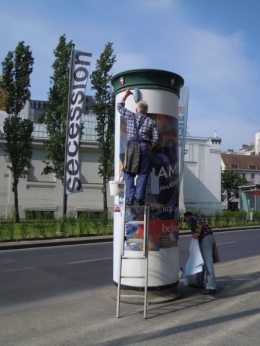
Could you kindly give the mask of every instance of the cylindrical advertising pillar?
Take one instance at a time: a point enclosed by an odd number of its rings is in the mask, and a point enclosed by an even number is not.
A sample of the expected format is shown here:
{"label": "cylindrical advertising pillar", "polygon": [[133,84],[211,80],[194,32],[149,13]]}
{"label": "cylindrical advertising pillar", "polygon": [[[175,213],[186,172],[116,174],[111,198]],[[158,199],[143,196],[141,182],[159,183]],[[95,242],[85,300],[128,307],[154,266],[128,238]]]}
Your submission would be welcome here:
{"label": "cylindrical advertising pillar", "polygon": [[[146,101],[148,105],[148,115],[155,120],[159,135],[159,144],[151,151],[150,162],[150,177],[148,185],[147,202],[150,206],[150,215],[148,237],[148,289],[168,287],[179,282],[179,254],[177,241],[178,235],[179,164],[178,153],[178,107],[180,90],[184,83],[183,78],[175,73],[161,70],[147,69],[138,69],[123,72],[114,76],[111,81],[116,95],[115,128],[115,157],[114,180],[111,184],[116,184],[117,193],[114,194],[114,247],[113,280],[117,285],[118,279],[121,245],[125,238],[129,241],[125,244],[125,253],[136,257],[140,256],[140,260],[136,259],[123,259],[122,268],[122,274],[123,278],[121,284],[128,288],[138,288],[144,286],[144,278],[132,278],[143,275],[145,262],[141,260],[143,246],[142,242],[144,229],[142,225],[124,228],[124,212],[123,165],[125,156],[126,140],[126,121],[117,110],[117,103],[121,100],[126,88],[130,88],[134,95],[126,99],[125,107],[133,112],[136,112],[136,103],[140,100]],[[135,206],[126,209],[126,213],[131,214],[132,220],[139,220],[140,212]]]}

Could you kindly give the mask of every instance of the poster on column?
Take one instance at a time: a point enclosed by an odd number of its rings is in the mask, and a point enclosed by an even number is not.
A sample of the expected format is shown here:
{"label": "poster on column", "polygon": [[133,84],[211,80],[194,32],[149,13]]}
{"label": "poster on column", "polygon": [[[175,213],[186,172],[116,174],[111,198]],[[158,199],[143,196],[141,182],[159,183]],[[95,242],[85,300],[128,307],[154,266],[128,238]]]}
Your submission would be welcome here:
{"label": "poster on column", "polygon": [[[148,243],[148,249],[151,251],[159,251],[163,248],[177,246],[178,234],[178,206],[179,184],[178,151],[178,118],[172,116],[161,114],[147,114],[156,121],[159,134],[159,144],[151,151],[150,164],[150,178],[149,191],[147,197],[147,201],[150,206],[150,213]],[[142,251],[143,247],[143,238],[144,230],[142,222],[143,220],[143,208],[133,206],[126,209],[126,221],[141,221],[139,223],[125,225],[125,235],[127,239],[126,246],[126,250]],[[121,116],[120,123],[120,170],[123,171],[123,166],[125,154],[126,140],[126,124],[125,119]]]}

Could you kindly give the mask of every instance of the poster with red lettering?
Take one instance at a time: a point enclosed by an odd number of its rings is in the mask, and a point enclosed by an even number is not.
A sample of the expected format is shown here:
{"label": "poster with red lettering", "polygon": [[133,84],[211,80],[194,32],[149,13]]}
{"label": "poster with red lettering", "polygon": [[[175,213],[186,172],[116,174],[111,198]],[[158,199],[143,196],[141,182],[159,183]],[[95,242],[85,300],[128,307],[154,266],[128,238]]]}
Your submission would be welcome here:
{"label": "poster with red lettering", "polygon": [[[150,205],[150,214],[148,240],[148,249],[151,251],[159,251],[163,248],[177,246],[178,234],[178,223],[179,179],[178,154],[179,150],[178,135],[178,119],[172,116],[161,114],[149,114],[156,122],[159,134],[159,144],[151,151],[150,162],[150,178],[146,202]],[[126,239],[125,246],[125,250],[142,251],[143,247],[143,222],[144,212],[142,208],[136,206],[126,207],[125,221],[136,221],[125,226],[125,235]],[[126,139],[126,128],[123,117],[121,117],[120,135],[121,139],[120,144],[120,166],[123,167],[124,157],[124,151]],[[140,219],[140,224],[136,223]]]}

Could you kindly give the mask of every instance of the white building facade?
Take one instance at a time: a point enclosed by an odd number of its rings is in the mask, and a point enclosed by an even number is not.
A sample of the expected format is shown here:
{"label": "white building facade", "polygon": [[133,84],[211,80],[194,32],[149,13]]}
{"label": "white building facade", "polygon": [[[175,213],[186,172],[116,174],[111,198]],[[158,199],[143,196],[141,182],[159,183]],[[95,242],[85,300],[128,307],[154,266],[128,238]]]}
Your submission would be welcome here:
{"label": "white building facade", "polygon": [[218,137],[193,137],[187,134],[186,139],[184,162],[183,177],[181,186],[180,201],[179,206],[180,210],[200,211],[206,214],[212,214],[217,210],[222,212],[221,197],[221,139]]}
{"label": "white building facade", "polygon": [[[19,212],[21,219],[25,217],[27,212],[44,212],[48,211],[53,213],[57,217],[61,217],[63,212],[63,188],[61,180],[57,179],[54,174],[42,175],[42,171],[46,165],[47,155],[44,144],[48,139],[45,125],[34,123],[33,140],[33,154],[29,170],[29,174],[20,177],[18,187]],[[98,175],[98,171],[100,152],[95,131],[96,121],[96,117],[91,110],[87,114],[83,114],[82,119],[84,126],[82,139],[80,149],[80,162],[81,180],[83,188],[82,192],[68,195],[67,204],[67,211],[74,211],[76,218],[82,212],[88,210],[98,213],[103,212],[102,178]],[[3,147],[5,141],[2,126],[7,113],[1,111],[0,118],[0,173],[2,178],[0,181],[0,215],[6,217],[11,214],[14,208],[14,195],[12,191],[12,178],[11,171],[7,168],[7,164]],[[22,118],[26,118],[35,119],[35,109],[29,106],[36,103],[29,101],[21,113]],[[108,205],[111,212],[113,209],[113,198],[108,194]],[[41,110],[44,104],[37,101]]]}
{"label": "white building facade", "polygon": [[[187,210],[200,211],[207,214],[211,214],[216,210],[222,210],[221,205],[221,139],[217,137],[194,137],[187,135],[186,140],[182,182],[180,186],[179,209],[183,211]],[[61,217],[63,210],[63,189],[62,182],[56,178],[54,174],[42,175],[45,164],[47,154],[43,143],[49,139],[44,124],[34,124],[33,141],[33,154],[28,176],[20,177],[18,188],[19,207],[20,217],[24,218],[27,212],[50,211],[57,217]],[[82,117],[84,128],[80,149],[80,169],[83,192],[68,195],[67,210],[74,212],[77,218],[82,211],[89,210],[98,213],[102,212],[103,208],[102,180],[98,173],[100,152],[95,131],[96,123],[96,115],[89,109]],[[4,138],[3,132],[0,132],[0,173],[2,178],[0,182],[0,216],[8,217],[14,208],[14,196],[12,190],[12,177],[7,165],[3,148]],[[38,111],[45,108],[46,104],[41,101],[31,101],[26,104],[25,108],[21,113],[22,118],[28,118],[34,121]],[[108,209],[113,214],[114,198],[110,196],[108,191]],[[2,128],[6,113],[0,110],[0,131]]]}

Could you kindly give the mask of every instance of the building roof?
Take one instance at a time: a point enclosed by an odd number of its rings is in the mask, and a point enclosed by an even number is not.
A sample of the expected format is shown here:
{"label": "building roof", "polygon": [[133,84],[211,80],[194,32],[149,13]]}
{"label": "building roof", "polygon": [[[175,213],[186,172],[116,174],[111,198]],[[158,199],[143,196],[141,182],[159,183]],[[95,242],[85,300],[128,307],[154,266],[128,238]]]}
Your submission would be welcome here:
{"label": "building roof", "polygon": [[[83,133],[81,139],[81,141],[97,141],[97,133],[95,129],[97,125],[97,119],[95,113],[91,110],[86,114],[82,114],[81,119],[81,121],[84,127],[83,128]],[[48,138],[48,134],[47,132],[46,125],[44,124],[40,124],[34,123],[34,129],[32,135],[32,137],[37,138]]]}
{"label": "building roof", "polygon": [[221,154],[221,158],[224,165],[226,169],[231,169],[250,170],[254,169],[256,170],[260,170],[260,156],[249,155],[229,154]]}
{"label": "building roof", "polygon": [[[81,137],[81,141],[97,141],[97,133],[95,129],[97,125],[97,119],[96,115],[91,108],[93,103],[93,96],[85,96],[84,101],[83,109],[81,118],[81,122],[83,125],[83,133]],[[47,101],[35,100],[31,100],[27,102],[26,107],[20,112],[20,116],[23,118],[29,119],[29,110],[31,111],[33,110],[35,114],[34,115],[46,108]],[[45,124],[39,124],[34,122],[34,127],[32,135],[33,138],[41,139],[45,139],[49,138]],[[8,114],[4,111],[0,109],[0,137],[4,136],[3,128],[4,121]]]}

